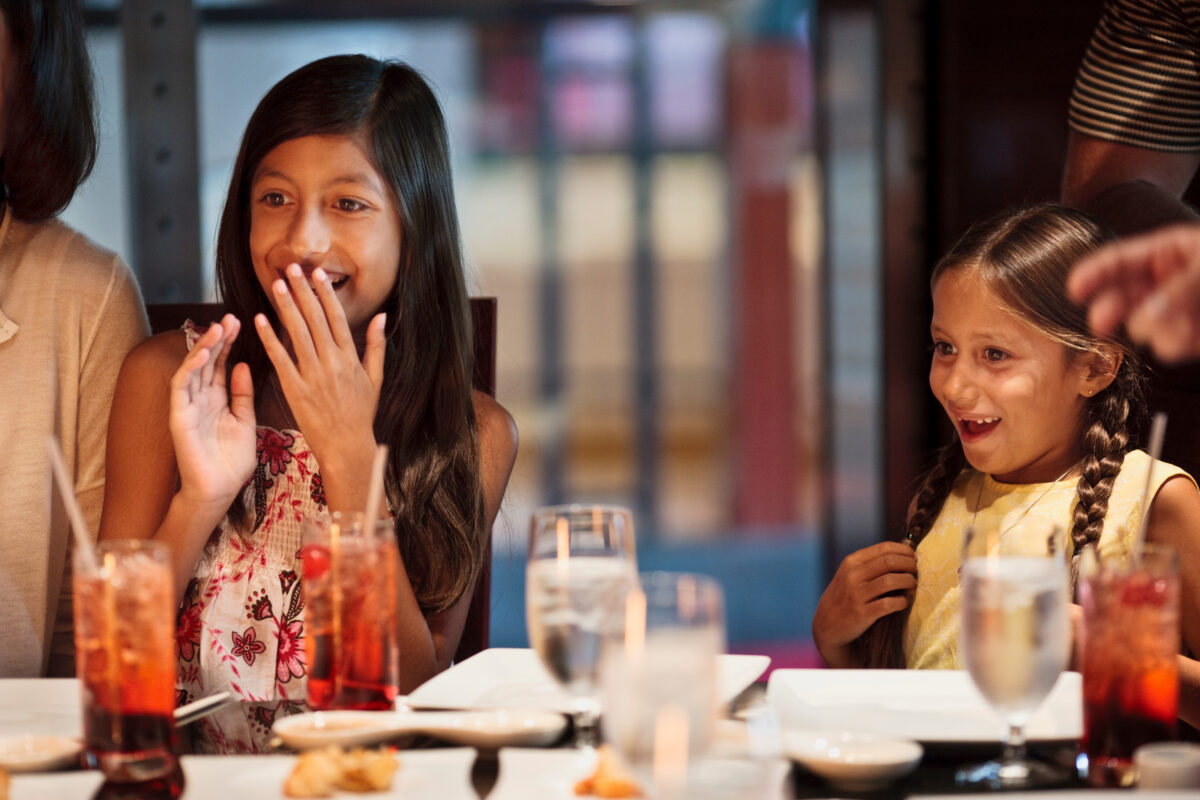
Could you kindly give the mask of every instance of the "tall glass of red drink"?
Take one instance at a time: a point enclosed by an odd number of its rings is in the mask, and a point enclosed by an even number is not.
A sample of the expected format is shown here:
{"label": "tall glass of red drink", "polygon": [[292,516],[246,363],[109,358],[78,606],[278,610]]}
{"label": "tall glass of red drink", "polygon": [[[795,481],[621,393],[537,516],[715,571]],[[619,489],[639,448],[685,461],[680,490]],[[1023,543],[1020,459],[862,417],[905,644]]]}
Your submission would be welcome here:
{"label": "tall glass of red drink", "polygon": [[76,563],[73,579],[77,672],[81,680],[85,745],[109,783],[140,783],[164,779],[176,771],[174,713],[175,703],[175,620],[169,550],[164,543],[136,540],[103,541],[97,548],[98,571]]}
{"label": "tall glass of red drink", "polygon": [[1179,689],[1176,657],[1180,647],[1179,609],[1180,587],[1177,555],[1170,547],[1147,544],[1140,559],[1102,559],[1091,569],[1083,568],[1079,583],[1079,596],[1084,614],[1083,684],[1085,721],[1084,747],[1089,763],[1089,783],[1098,786],[1128,786],[1134,782],[1133,753],[1142,744],[1175,738]]}
{"label": "tall glass of red drink", "polygon": [[382,519],[370,530],[364,530],[363,515],[332,514],[330,520],[308,520],[303,529],[302,563],[305,598],[305,637],[308,666],[307,703],[314,710],[347,709],[372,710],[393,709],[399,686],[399,655],[397,637],[397,584],[399,558],[392,521]]}

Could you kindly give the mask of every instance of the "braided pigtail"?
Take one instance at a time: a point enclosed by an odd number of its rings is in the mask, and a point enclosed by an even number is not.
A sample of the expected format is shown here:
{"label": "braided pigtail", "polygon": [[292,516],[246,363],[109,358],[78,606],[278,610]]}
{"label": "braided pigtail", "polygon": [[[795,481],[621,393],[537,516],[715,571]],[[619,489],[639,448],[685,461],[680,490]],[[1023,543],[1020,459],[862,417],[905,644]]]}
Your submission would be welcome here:
{"label": "braided pigtail", "polygon": [[1145,405],[1140,374],[1133,359],[1126,357],[1111,385],[1087,405],[1086,418],[1090,423],[1083,436],[1084,452],[1082,474],[1077,485],[1078,503],[1075,508],[1071,533],[1072,551],[1072,573],[1074,577],[1078,557],[1084,546],[1098,543],[1114,484],[1133,439],[1132,432],[1138,430]]}
{"label": "braided pigtail", "polygon": [[[913,503],[913,507],[906,524],[903,540],[915,549],[932,527],[958,475],[966,463],[960,441],[956,438],[940,450],[937,461],[924,476]],[[905,666],[901,638],[910,611],[906,610],[881,617],[857,639],[853,646],[863,664],[871,668],[901,668]]]}

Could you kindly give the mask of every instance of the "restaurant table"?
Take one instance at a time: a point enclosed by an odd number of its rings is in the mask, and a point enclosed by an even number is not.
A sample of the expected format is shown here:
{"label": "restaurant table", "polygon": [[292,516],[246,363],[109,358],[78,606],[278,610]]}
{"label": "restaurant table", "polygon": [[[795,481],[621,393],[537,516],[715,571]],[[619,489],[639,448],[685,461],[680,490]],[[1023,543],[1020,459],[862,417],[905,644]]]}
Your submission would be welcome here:
{"label": "restaurant table", "polygon": [[[338,797],[389,798],[432,798],[436,800],[478,800],[481,789],[488,789],[487,800],[567,800],[574,797],[574,783],[591,772],[594,755],[566,748],[502,748],[493,762],[485,756],[473,770],[478,755],[473,748],[433,746],[427,741],[397,752],[400,765],[390,791],[360,795],[341,792]],[[849,798],[853,800],[889,800],[893,798],[948,797],[961,793],[952,780],[958,766],[989,755],[977,750],[969,752],[930,752],[913,775],[878,792],[857,793],[838,790],[781,757],[716,759],[706,768],[704,784],[688,798],[752,798],[756,800],[790,800],[794,798]],[[184,800],[232,800],[236,798],[282,798],[282,782],[295,763],[296,755],[284,753],[275,755],[182,756],[181,763],[185,781]],[[0,737],[37,734],[79,737],[81,730],[79,682],[67,679],[0,679]],[[97,770],[69,768],[60,771],[12,776],[11,800],[77,800],[91,797],[103,781]],[[1027,800],[1077,800],[1085,798],[1122,796],[1120,790],[1093,791],[1076,782],[1061,790],[1012,794]],[[739,697],[732,712],[744,715],[762,706],[764,694],[761,683]],[[1197,797],[1194,792],[1138,792],[1132,795],[1139,800]],[[1052,747],[1052,756],[1069,764],[1075,748]]]}

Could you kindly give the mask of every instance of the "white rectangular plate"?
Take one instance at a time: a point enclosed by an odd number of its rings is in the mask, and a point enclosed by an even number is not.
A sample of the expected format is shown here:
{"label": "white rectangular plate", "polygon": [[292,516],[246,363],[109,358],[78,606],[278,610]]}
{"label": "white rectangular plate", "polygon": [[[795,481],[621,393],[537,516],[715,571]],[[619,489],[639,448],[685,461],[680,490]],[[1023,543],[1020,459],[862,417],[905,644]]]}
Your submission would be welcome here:
{"label": "white rectangular plate", "polygon": [[[976,689],[967,671],[931,670],[776,669],[768,682],[768,702],[777,712],[785,728],[850,730],[902,737],[926,743],[985,743],[1002,741],[1008,728]],[[1080,673],[1068,672],[1062,674],[1052,691],[1030,721],[1027,731],[1030,741],[1077,741],[1083,733]]]}
{"label": "white rectangular plate", "polygon": [[0,679],[0,736],[47,735],[79,738],[82,734],[82,719],[80,682],[76,679]]}
{"label": "white rectangular plate", "polygon": [[[489,648],[434,677],[408,695],[407,704],[414,708],[469,709],[492,708],[515,708],[542,709],[570,713],[573,707],[571,700],[546,670],[534,650],[517,648]],[[721,703],[728,703],[758,678],[770,664],[770,657],[757,655],[721,655],[718,662],[718,682]]]}

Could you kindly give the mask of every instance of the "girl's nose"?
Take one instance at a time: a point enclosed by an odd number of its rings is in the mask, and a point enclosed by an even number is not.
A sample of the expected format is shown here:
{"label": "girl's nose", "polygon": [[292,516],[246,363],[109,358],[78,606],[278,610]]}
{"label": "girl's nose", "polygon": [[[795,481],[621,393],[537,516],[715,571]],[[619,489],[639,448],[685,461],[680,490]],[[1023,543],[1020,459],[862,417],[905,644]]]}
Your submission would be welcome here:
{"label": "girl's nose", "polygon": [[328,228],[318,208],[299,207],[291,222],[287,234],[287,242],[293,260],[300,262],[325,253],[330,248],[330,237]]}
{"label": "girl's nose", "polygon": [[968,406],[978,397],[978,390],[969,366],[962,364],[961,360],[947,371],[942,386],[942,393],[948,401],[957,406]]}

